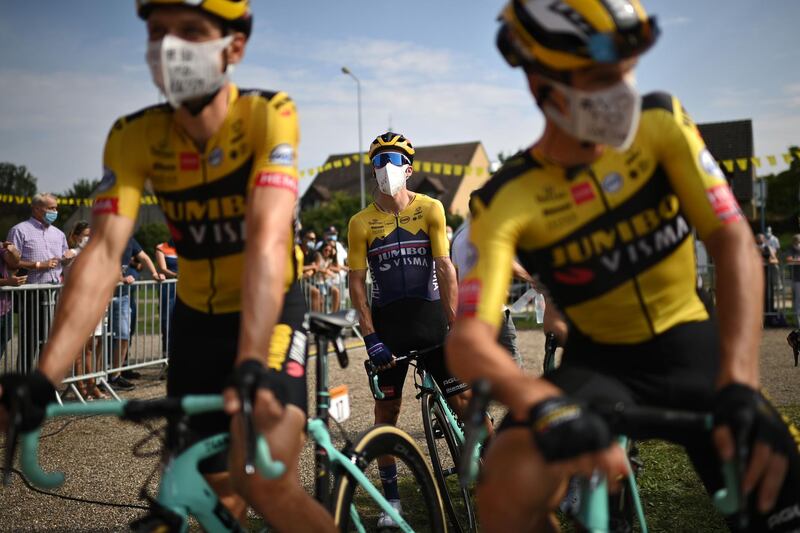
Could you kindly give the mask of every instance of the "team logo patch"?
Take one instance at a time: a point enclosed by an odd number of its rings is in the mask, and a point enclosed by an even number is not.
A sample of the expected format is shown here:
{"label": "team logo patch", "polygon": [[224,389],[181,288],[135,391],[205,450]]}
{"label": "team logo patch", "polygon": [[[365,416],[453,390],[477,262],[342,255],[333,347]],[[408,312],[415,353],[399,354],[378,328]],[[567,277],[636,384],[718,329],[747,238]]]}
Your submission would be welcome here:
{"label": "team logo patch", "polygon": [[707,149],[703,149],[700,153],[699,158],[700,165],[706,173],[719,179],[725,179],[725,176],[712,155]]}
{"label": "team logo patch", "polygon": [[601,185],[604,191],[608,193],[613,193],[617,192],[621,189],[623,184],[623,180],[622,176],[618,173],[614,172],[607,175],[602,179]]}
{"label": "team logo patch", "polygon": [[115,185],[116,181],[116,176],[114,172],[109,167],[104,167],[104,171],[103,176],[95,191],[95,193],[105,192],[111,189]]}
{"label": "team logo patch", "polygon": [[727,184],[721,184],[712,187],[706,190],[706,194],[717,217],[726,224],[740,220],[742,216],[739,206],[730,188]]}
{"label": "team logo patch", "polygon": [[209,164],[214,167],[218,166],[222,163],[223,157],[223,151],[221,148],[217,147],[209,154],[208,159]]}
{"label": "team logo patch", "polygon": [[595,193],[590,183],[586,182],[572,186],[570,190],[573,199],[577,205],[593,200],[595,197]]}
{"label": "team logo patch", "polygon": [[269,158],[269,163],[284,166],[290,166],[293,164],[294,156],[294,150],[290,144],[280,144],[271,151]]}
{"label": "team logo patch", "polygon": [[260,172],[256,178],[255,186],[264,187],[273,187],[286,189],[292,191],[296,196],[297,192],[297,180],[291,176],[283,173],[267,172]]}
{"label": "team logo patch", "polygon": [[458,292],[459,297],[458,310],[458,315],[464,317],[474,317],[476,313],[482,287],[481,285],[481,281],[477,279],[461,282]]}
{"label": "team logo patch", "polygon": [[94,215],[113,214],[118,214],[119,210],[119,198],[112,198],[106,197],[104,198],[97,198],[94,203],[92,211]]}
{"label": "team logo patch", "polygon": [[190,171],[199,170],[200,166],[200,159],[199,154],[192,152],[181,152],[179,158],[180,156],[180,170],[185,171]]}

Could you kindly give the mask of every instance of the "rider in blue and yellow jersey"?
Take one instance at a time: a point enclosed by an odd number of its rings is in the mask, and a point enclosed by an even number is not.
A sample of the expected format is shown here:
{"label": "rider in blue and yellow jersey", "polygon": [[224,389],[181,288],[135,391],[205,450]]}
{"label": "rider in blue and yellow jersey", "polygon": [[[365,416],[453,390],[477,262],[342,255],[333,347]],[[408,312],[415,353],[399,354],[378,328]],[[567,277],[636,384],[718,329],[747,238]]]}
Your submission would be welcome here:
{"label": "rider in blue and yellow jersey", "polygon": [[[401,406],[402,394],[408,363],[395,363],[393,354],[402,355],[410,351],[440,346],[426,357],[425,363],[444,393],[459,411],[463,406],[467,386],[451,376],[445,367],[443,348],[444,338],[455,317],[457,286],[455,270],[450,260],[444,210],[440,201],[406,189],[406,182],[413,172],[412,164],[415,151],[409,140],[397,133],[388,132],[377,137],[370,146],[369,156],[378,188],[374,202],[351,218],[348,233],[351,300],[359,315],[359,323],[370,358],[381,371],[378,384],[386,398],[375,402],[375,423],[396,424]],[[397,486],[397,471],[394,458],[387,456],[378,459],[381,479],[386,496],[395,507],[400,509],[400,499]],[[390,527],[395,524],[388,515],[381,514],[378,527]],[[371,309],[367,296],[366,280],[368,270],[372,281]]]}

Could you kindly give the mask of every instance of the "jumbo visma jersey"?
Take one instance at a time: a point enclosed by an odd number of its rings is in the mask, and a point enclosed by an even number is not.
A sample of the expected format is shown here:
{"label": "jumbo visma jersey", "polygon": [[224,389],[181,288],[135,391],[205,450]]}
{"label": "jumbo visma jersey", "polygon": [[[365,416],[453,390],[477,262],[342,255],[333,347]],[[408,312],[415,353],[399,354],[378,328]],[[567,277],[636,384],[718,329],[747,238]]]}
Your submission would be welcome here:
{"label": "jumbo visma jersey", "polygon": [[678,99],[659,92],[645,97],[638,132],[632,145],[625,153],[609,149],[592,165],[565,170],[530,150],[512,158],[471,200],[472,222],[470,237],[472,264],[460,287],[459,314],[476,317],[497,326],[499,309],[504,302],[510,277],[511,261],[515,253],[527,271],[537,274],[573,327],[596,342],[622,344],[641,343],[679,324],[708,319],[708,314],[696,290],[696,273],[692,226],[703,240],[722,225],[742,219],[740,211],[725,178]]}
{"label": "jumbo visma jersey", "polygon": [[[195,310],[214,314],[240,311],[241,281],[246,233],[245,216],[248,195],[254,187],[280,187],[297,193],[296,151],[299,138],[296,108],[287,94],[239,89],[230,83],[228,113],[221,127],[201,151],[173,120],[174,112],[169,105],[153,106],[118,120],[109,132],[104,155],[104,174],[94,206],[95,214],[113,213],[136,219],[145,185],[149,183],[167,220],[176,245],[179,269],[177,293],[182,302]],[[294,239],[288,241],[288,262],[285,283],[287,290],[296,279],[297,267],[292,248]],[[286,227],[287,233],[293,233],[293,227]]]}
{"label": "jumbo visma jersey", "polygon": [[396,215],[383,211],[374,203],[352,217],[349,223],[348,236],[348,259],[350,268],[356,270],[369,269],[372,280],[372,307],[380,307],[407,298],[416,298],[429,301],[440,300],[438,284],[433,258],[448,256],[448,245],[444,209],[439,201],[422,194],[417,193],[405,209]]}

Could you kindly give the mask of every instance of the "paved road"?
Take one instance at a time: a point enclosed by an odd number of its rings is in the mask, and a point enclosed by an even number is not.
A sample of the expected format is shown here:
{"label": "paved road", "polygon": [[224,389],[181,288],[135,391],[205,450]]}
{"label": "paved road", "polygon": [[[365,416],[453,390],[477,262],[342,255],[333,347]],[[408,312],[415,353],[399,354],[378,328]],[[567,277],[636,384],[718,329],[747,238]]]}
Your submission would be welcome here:
{"label": "paved road", "polygon": [[[157,466],[157,457],[140,459],[132,457],[131,448],[148,434],[146,429],[105,417],[50,423],[43,434],[53,433],[41,443],[41,457],[45,469],[60,469],[67,472],[67,483],[58,493],[65,496],[139,505],[138,490]],[[122,509],[75,502],[30,492],[16,476],[10,489],[0,488],[0,531],[127,531],[127,523],[144,512],[137,509]],[[800,368],[794,368],[790,351],[785,340],[788,330],[766,330],[762,345],[762,372],[764,384],[777,404],[800,404]],[[372,400],[360,361],[365,357],[364,349],[353,349],[351,353],[351,366],[345,370],[339,369],[334,357],[331,361],[331,385],[344,383],[349,386],[353,416],[343,425],[353,436],[372,425]],[[410,373],[405,390],[406,405],[401,415],[400,426],[424,444],[419,411],[411,393],[413,386]],[[521,332],[520,340],[525,366],[532,370],[541,368],[543,336],[539,330]],[[140,381],[137,390],[125,396],[143,398],[158,397],[164,394],[164,383],[157,380],[157,372],[151,371]],[[312,455],[310,445],[304,457],[303,481],[310,487],[311,479]],[[145,450],[153,451],[158,448],[151,443]]]}

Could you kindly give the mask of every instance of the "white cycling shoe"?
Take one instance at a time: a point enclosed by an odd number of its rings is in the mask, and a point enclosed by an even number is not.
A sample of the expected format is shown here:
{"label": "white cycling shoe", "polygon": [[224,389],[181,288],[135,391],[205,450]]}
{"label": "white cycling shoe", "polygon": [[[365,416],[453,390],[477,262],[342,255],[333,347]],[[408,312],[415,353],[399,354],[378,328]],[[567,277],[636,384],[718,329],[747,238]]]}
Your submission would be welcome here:
{"label": "white cycling shoe", "polygon": [[[385,512],[381,512],[378,519],[377,524],[378,529],[384,529],[388,528],[395,529],[399,529],[399,525]],[[389,500],[390,505],[400,514],[402,515],[402,505],[400,500]]]}

